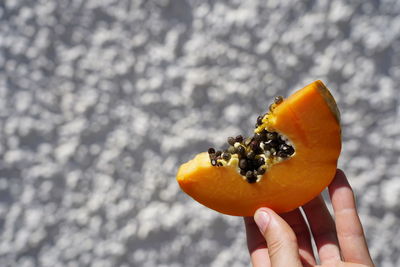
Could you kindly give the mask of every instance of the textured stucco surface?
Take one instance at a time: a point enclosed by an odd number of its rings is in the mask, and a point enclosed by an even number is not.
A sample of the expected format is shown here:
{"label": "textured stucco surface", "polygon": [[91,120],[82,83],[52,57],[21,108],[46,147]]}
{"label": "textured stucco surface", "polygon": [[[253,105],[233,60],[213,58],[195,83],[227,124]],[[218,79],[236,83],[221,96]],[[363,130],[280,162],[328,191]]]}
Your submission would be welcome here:
{"label": "textured stucco surface", "polygon": [[321,79],[330,87],[342,111],[343,147],[340,165],[347,173],[356,193],[359,209],[372,254],[378,266],[400,266],[400,121],[400,2],[396,0],[368,1],[267,1],[263,0],[241,1],[162,0],[156,1],[102,0],[32,1],[4,0],[0,5],[0,266],[249,266],[241,218],[223,216],[196,203],[179,190],[174,177],[178,166],[199,151],[204,151],[210,146],[222,146],[226,136],[249,132],[258,114],[264,112],[274,95],[286,95],[314,80]]}

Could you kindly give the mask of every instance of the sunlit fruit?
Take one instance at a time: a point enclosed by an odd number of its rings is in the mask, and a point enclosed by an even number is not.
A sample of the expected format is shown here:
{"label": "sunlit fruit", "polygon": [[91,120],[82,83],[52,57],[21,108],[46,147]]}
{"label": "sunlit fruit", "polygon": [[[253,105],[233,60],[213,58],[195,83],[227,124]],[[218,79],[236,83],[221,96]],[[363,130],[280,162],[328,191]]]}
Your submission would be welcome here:
{"label": "sunlit fruit", "polygon": [[340,117],[336,102],[324,84],[320,81],[316,81],[286,98],[276,97],[266,113],[257,118],[254,132],[250,137],[246,138],[241,135],[227,138],[227,147],[219,150],[212,148],[195,156],[195,158],[180,166],[177,175],[177,181],[184,192],[205,206],[225,214],[240,216],[252,216],[259,207],[268,207],[278,212],[286,212],[294,209],[308,202],[320,193],[332,180],[336,171],[337,163],[341,148],[341,140]]}

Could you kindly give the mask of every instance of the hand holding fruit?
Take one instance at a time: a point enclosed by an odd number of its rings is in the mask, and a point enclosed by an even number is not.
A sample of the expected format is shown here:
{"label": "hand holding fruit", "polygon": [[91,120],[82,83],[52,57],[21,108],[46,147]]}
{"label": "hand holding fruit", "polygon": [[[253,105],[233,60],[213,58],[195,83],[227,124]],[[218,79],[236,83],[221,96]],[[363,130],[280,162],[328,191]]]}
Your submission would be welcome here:
{"label": "hand holding fruit", "polygon": [[[329,192],[335,216],[335,222],[321,197],[317,197],[302,207],[306,218],[304,218],[299,209],[281,215],[281,217],[269,208],[259,208],[253,217],[246,217],[245,222],[248,246],[253,266],[258,267],[265,266],[280,267],[315,266],[316,262],[311,245],[311,238],[315,239],[321,266],[374,266],[368,250],[361,223],[356,210],[353,192],[343,172],[338,170],[333,181],[329,186]],[[312,238],[307,228],[306,219],[311,228]]]}

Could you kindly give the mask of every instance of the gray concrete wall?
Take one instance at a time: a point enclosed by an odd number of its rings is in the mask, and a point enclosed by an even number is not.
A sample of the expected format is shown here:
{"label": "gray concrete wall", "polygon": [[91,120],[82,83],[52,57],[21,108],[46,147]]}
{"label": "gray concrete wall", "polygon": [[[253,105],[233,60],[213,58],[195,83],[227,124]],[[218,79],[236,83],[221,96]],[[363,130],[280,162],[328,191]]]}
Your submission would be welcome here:
{"label": "gray concrete wall", "polygon": [[199,151],[204,151],[210,146],[222,146],[227,135],[248,134],[258,114],[264,112],[275,95],[286,95],[316,79],[322,79],[331,89],[342,111],[343,149],[339,166],[345,170],[358,197],[357,201],[372,254],[378,266],[399,266],[400,240],[400,138],[400,81],[400,1],[263,1],[211,1],[189,0],[132,1],[124,0],[17,1],[5,0],[0,3],[0,261],[3,266],[248,266],[249,262],[241,218],[223,216],[196,203],[180,191],[174,178],[178,166]]}

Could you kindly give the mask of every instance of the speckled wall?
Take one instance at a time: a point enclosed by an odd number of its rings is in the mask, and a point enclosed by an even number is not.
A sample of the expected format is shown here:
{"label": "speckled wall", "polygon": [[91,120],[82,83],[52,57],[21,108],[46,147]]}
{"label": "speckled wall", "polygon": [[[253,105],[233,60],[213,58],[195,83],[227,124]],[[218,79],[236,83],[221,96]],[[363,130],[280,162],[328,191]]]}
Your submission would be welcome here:
{"label": "speckled wall", "polygon": [[368,1],[272,1],[268,0],[236,1],[171,0],[147,1],[112,0],[29,1],[5,0],[0,5],[0,266],[219,266],[250,266],[241,218],[221,215],[198,204],[180,191],[174,177],[178,166],[199,151],[204,151],[210,146],[222,146],[227,135],[248,134],[258,114],[264,112],[275,95],[286,95],[316,79],[322,79],[332,91],[342,111],[343,147],[340,165],[347,173],[357,195],[357,201],[373,258],[378,266],[400,266],[400,159],[400,15],[400,2],[396,0]]}

